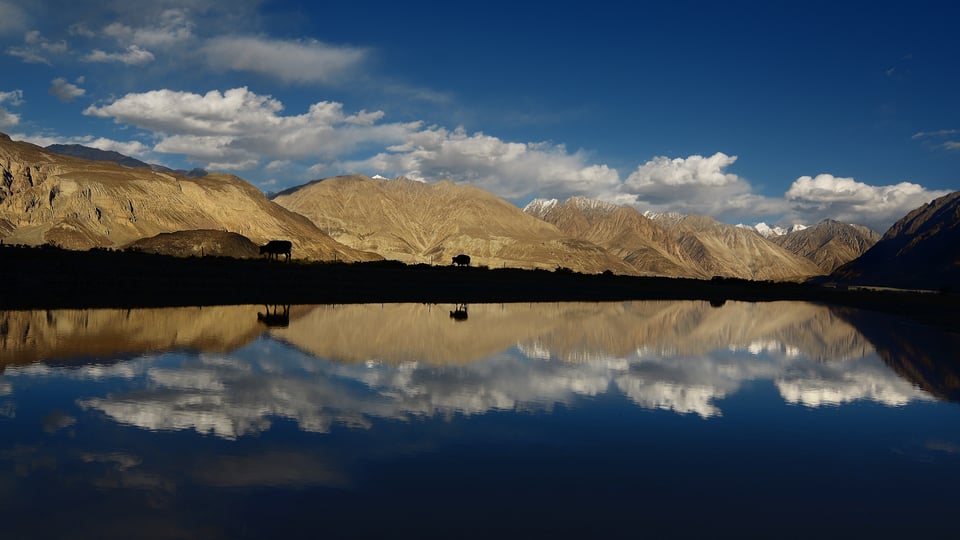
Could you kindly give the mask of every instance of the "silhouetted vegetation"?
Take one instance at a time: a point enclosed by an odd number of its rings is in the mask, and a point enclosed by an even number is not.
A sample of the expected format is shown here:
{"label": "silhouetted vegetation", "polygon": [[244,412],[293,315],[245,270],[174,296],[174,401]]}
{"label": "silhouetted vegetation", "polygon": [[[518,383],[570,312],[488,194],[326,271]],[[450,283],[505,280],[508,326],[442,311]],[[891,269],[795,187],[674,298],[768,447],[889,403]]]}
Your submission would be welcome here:
{"label": "silhouetted vegetation", "polygon": [[102,250],[70,251],[48,246],[34,248],[3,245],[0,249],[0,309],[15,309],[176,306],[246,304],[283,305],[313,303],[422,302],[467,303],[524,301],[604,301],[658,299],[699,299],[713,302],[799,300],[899,313],[927,323],[960,329],[960,298],[951,294],[921,294],[893,291],[845,290],[813,284],[764,282],[722,278],[710,280],[623,276],[608,273],[592,275],[561,271],[415,265],[390,260],[361,263],[295,261],[291,264],[275,264],[265,259],[237,259],[225,257],[180,258],[149,253]]}

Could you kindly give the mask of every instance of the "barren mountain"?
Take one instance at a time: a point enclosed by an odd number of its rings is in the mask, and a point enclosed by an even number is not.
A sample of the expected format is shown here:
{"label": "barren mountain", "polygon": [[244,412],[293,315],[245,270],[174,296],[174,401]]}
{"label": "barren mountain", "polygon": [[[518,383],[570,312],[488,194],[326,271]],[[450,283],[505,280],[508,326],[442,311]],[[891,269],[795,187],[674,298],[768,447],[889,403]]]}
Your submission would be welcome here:
{"label": "barren mountain", "polygon": [[694,260],[702,271],[708,275],[758,280],[797,280],[824,273],[813,262],[792,253],[764,238],[754,231],[718,222],[711,217],[699,215],[689,215],[681,217],[666,215],[662,217],[656,215],[653,219],[673,234],[687,258]]}
{"label": "barren mountain", "polygon": [[259,247],[247,238],[239,234],[214,230],[196,230],[167,233],[161,233],[155,236],[134,241],[126,247],[145,252],[183,257],[196,256],[217,256],[239,258],[249,258],[259,256]]}
{"label": "barren mountain", "polygon": [[166,232],[207,229],[238,233],[259,244],[272,239],[290,239],[294,244],[293,257],[318,259],[361,260],[380,259],[377,255],[358,251],[336,242],[305,218],[267,200],[259,190],[236,176],[212,173],[199,179],[141,168],[127,168],[108,161],[92,161],[55,154],[28,143],[12,141],[0,133],[0,233],[4,242],[37,245],[47,243],[71,249],[87,249],[93,247],[121,247],[134,241]]}
{"label": "barren mountain", "polygon": [[878,242],[861,256],[836,270],[831,276],[841,280],[859,284],[928,289],[960,289],[960,192],[954,192],[914,210],[893,225]]}
{"label": "barren mountain", "polygon": [[475,265],[554,269],[561,266],[585,273],[597,273],[608,269],[619,274],[634,274],[631,267],[599,246],[583,240],[571,238],[552,225],[528,215],[513,205],[481,189],[446,181],[428,184],[401,178],[391,180],[355,175],[325,179],[279,193],[273,199],[280,205],[306,216],[335,239],[357,249],[375,252],[386,258],[412,263],[450,264],[452,257],[461,253],[469,255]]}
{"label": "barren mountain", "polygon": [[695,261],[689,259],[673,236],[662,227],[632,208],[576,196],[560,204],[557,200],[534,200],[524,208],[525,212],[554,225],[570,236],[600,245],[635,268],[637,275],[704,278],[709,276],[700,271]]}
{"label": "barren mountain", "polygon": [[880,239],[880,235],[864,226],[843,223],[832,220],[825,220],[813,226],[769,238],[769,240],[793,253],[809,259],[817,265],[823,273],[829,273],[844,264],[860,256]]}

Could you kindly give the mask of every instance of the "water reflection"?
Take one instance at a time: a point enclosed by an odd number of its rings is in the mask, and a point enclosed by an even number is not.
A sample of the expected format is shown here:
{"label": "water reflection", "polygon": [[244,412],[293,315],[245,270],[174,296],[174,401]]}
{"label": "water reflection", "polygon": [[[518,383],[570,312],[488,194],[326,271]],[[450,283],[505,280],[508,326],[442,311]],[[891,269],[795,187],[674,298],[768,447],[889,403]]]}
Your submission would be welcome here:
{"label": "water reflection", "polygon": [[[758,536],[787,524],[800,536],[822,535],[827,521],[796,524],[794,509],[820,500],[831,524],[844,516],[826,511],[858,501],[877,516],[948,515],[952,503],[927,494],[942,482],[960,481],[956,437],[957,400],[957,337],[876,314],[791,302],[756,304],[729,301],[718,307],[706,302],[470,304],[468,323],[451,318],[463,305],[234,306],[176,309],[0,312],[0,514],[11,537],[224,537],[383,536],[406,522],[459,534],[469,522],[476,536],[502,535],[503,519],[476,524],[476,515],[496,504],[529,512],[509,515],[526,529],[561,534],[579,526],[585,533],[634,534],[639,520],[650,535],[704,537],[718,523],[736,522]],[[891,470],[911,481],[908,502],[895,496],[901,485],[884,475]],[[837,536],[864,529],[862,515],[854,513]],[[878,523],[873,531],[905,533],[903,523]],[[729,519],[748,507],[757,522]],[[692,506],[704,519],[688,520]]]}
{"label": "water reflection", "polygon": [[[918,371],[902,365],[922,356],[884,353],[882,361],[871,344],[849,321],[861,322],[861,314],[802,303],[727,303],[720,308],[705,302],[633,302],[619,303],[499,304],[472,305],[470,325],[449,325],[449,317],[467,306],[450,311],[439,306],[415,304],[268,307],[266,315],[253,306],[147,310],[4,312],[2,349],[5,373],[0,382],[0,396],[14,394],[17,382],[44,375],[92,381],[129,381],[103,396],[79,396],[76,402],[83,411],[102,413],[115,421],[151,430],[192,430],[231,439],[268,430],[277,419],[288,419],[307,432],[329,432],[333,425],[368,427],[373,418],[403,420],[420,417],[482,414],[493,410],[548,410],[559,404],[570,406],[580,399],[619,392],[637,406],[709,418],[723,416],[721,401],[752,381],[771,381],[785,402],[813,407],[867,400],[892,406],[954,395],[949,391],[929,393],[937,385],[902,376]],[[48,422],[53,430],[71,425],[76,420],[64,413]],[[937,340],[925,335],[924,346],[938,346]],[[197,349],[197,354],[163,354]],[[894,325],[881,333],[890,337]]]}

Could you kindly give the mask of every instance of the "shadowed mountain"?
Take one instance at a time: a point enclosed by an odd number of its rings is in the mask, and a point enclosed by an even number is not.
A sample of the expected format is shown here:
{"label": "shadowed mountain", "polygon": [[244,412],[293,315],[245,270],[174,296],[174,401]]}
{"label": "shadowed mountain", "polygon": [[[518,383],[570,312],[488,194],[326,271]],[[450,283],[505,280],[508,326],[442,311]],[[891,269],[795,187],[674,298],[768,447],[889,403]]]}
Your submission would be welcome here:
{"label": "shadowed mountain", "polygon": [[686,258],[695,262],[698,267],[705,275],[741,278],[755,280],[798,280],[823,273],[814,263],[779,246],[751,230],[721,223],[710,217],[701,215],[688,215],[662,214],[652,219],[673,234]]}
{"label": "shadowed mountain", "polygon": [[884,362],[899,375],[921,389],[941,399],[960,402],[960,357],[956,354],[960,349],[960,335],[925,326],[904,322],[876,312],[838,307],[833,307],[832,311],[841,319],[854,326],[870,342]]}
{"label": "shadowed mountain", "polygon": [[806,258],[815,263],[823,273],[829,273],[844,264],[859,257],[877,242],[880,238],[879,234],[864,226],[843,223],[833,220],[825,220],[815,225],[799,230],[791,231],[779,236],[768,237],[769,240],[791,252]]}
{"label": "shadowed mountain", "polygon": [[703,278],[710,277],[699,270],[695,261],[689,260],[677,241],[662,227],[630,207],[622,206],[577,196],[560,203],[554,199],[550,200],[536,199],[524,208],[525,212],[554,225],[566,234],[601,246],[633,267],[638,275],[649,275]]}
{"label": "shadowed mountain", "polygon": [[214,230],[194,230],[159,234],[155,236],[135,241],[124,247],[145,252],[182,257],[197,256],[221,256],[237,258],[259,257],[259,246],[240,234]]}
{"label": "shadowed mountain", "polygon": [[401,178],[390,180],[354,175],[326,179],[281,192],[273,200],[288,209],[306,216],[335,239],[356,249],[375,252],[386,258],[412,263],[450,264],[452,257],[461,253],[468,254],[476,266],[556,269],[561,266],[585,273],[598,273],[608,269],[620,274],[635,273],[631,267],[599,246],[580,239],[571,238],[552,225],[524,213],[519,208],[481,189],[445,181],[428,184]]}
{"label": "shadowed mountain", "polygon": [[926,289],[960,289],[960,192],[954,192],[914,210],[893,225],[876,244],[860,257],[837,269],[830,277],[855,284]]}
{"label": "shadowed mountain", "polygon": [[333,240],[307,219],[268,200],[252,185],[232,175],[212,174],[199,178],[189,178],[173,173],[158,172],[147,168],[128,168],[106,161],[93,161],[55,154],[29,143],[15,142],[3,134],[0,138],[0,232],[4,231],[3,242],[38,245],[47,243],[70,249],[87,249],[93,247],[118,247],[162,233],[189,230],[220,230],[240,234],[259,244],[275,239],[288,239],[293,242],[293,257],[323,260],[379,260],[379,256],[354,250]]}
{"label": "shadowed mountain", "polygon": [[113,162],[126,167],[137,168],[149,168],[159,172],[176,173],[188,177],[195,178],[206,176],[209,172],[200,168],[195,168],[188,171],[171,169],[162,165],[150,164],[114,151],[108,151],[76,144],[53,144],[44,148],[53,153],[95,161],[106,161]]}

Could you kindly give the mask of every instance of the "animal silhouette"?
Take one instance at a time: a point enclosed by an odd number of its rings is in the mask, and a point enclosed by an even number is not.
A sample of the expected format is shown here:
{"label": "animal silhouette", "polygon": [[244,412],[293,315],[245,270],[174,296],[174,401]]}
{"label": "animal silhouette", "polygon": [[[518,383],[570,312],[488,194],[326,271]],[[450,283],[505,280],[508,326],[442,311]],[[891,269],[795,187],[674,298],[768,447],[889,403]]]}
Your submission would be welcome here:
{"label": "animal silhouette", "polygon": [[272,305],[272,311],[270,305],[265,305],[266,314],[258,312],[257,317],[258,321],[270,328],[284,328],[289,327],[290,317],[289,313],[290,305],[276,305]]}
{"label": "animal silhouette", "polygon": [[452,257],[452,264],[460,266],[469,266],[471,260],[469,256],[465,254],[459,254],[459,255]]}
{"label": "animal silhouette", "polygon": [[276,258],[278,261],[281,254],[285,256],[285,261],[289,262],[291,256],[292,246],[292,242],[285,240],[270,240],[266,245],[260,246],[259,251],[260,255],[267,254],[270,259]]}
{"label": "animal silhouette", "polygon": [[450,311],[450,318],[451,318],[458,322],[462,321],[466,321],[468,318],[467,304],[457,304],[454,311]]}

